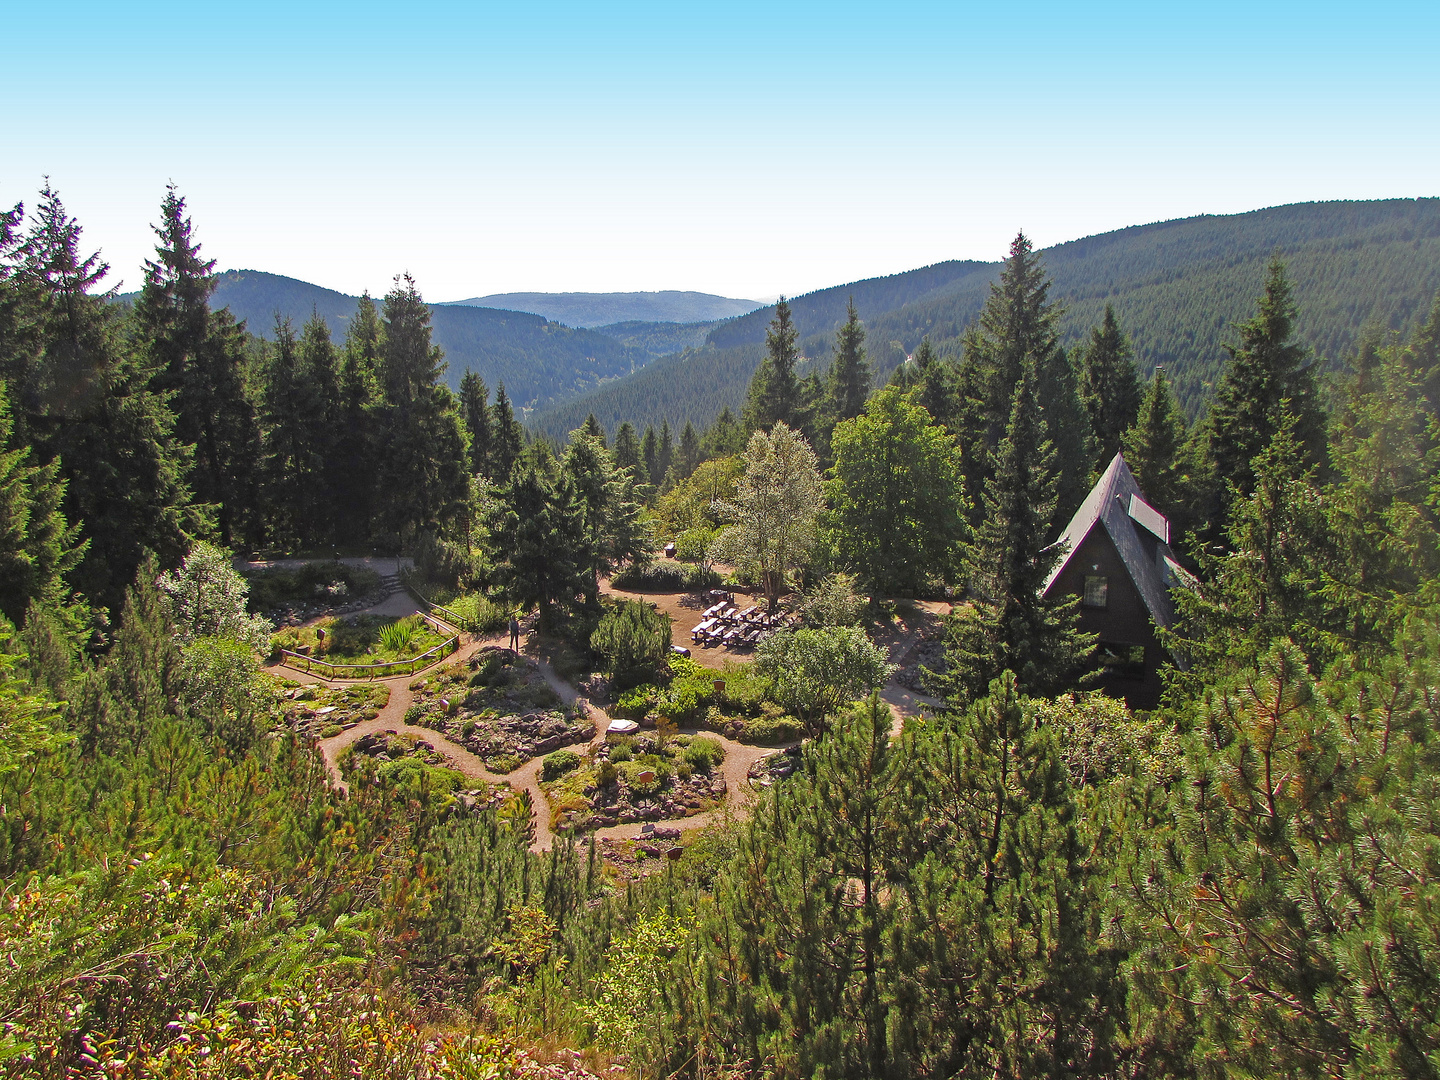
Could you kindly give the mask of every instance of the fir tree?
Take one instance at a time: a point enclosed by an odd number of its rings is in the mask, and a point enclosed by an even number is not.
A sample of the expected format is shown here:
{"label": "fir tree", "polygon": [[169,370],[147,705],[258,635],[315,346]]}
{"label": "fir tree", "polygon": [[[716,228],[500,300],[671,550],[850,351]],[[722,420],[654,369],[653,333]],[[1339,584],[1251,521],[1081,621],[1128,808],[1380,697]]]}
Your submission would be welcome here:
{"label": "fir tree", "polygon": [[793,324],[789,305],[782,296],[777,304],[775,316],[766,332],[766,354],[751,380],[744,415],[744,425],[749,430],[768,430],[779,421],[796,430],[805,428],[804,406],[801,384],[795,370],[799,357],[797,345],[798,332]]}
{"label": "fir tree", "polygon": [[585,423],[582,427],[586,434],[598,440],[602,446],[606,445],[605,433],[603,428],[598,421],[593,412],[587,414]]}
{"label": "fir tree", "polygon": [[377,374],[383,329],[374,303],[367,291],[361,297],[347,330],[341,367],[339,417],[332,451],[337,470],[335,481],[336,531],[339,536],[362,537],[369,535],[373,506],[376,445],[374,439],[374,421],[379,395]]}
{"label": "fir tree", "polygon": [[490,464],[492,444],[489,399],[489,391],[483,379],[473,371],[467,371],[460,383],[460,410],[470,441],[470,471],[472,475],[487,475]]}
{"label": "fir tree", "polygon": [[582,428],[573,433],[562,461],[562,467],[576,496],[583,544],[578,556],[587,577],[585,588],[586,600],[592,604],[599,603],[599,579],[624,562],[642,555],[646,549],[646,533],[640,519],[640,503],[634,498],[634,480],[618,467],[601,439]]}
{"label": "fir tree", "polygon": [[926,410],[936,423],[948,426],[954,417],[957,403],[956,371],[953,362],[936,356],[927,334],[916,348],[909,366],[913,366],[917,388],[917,402]]}
{"label": "fir tree", "polygon": [[1133,359],[1133,351],[1127,336],[1119,328],[1112,305],[1107,303],[1101,327],[1093,327],[1080,357],[1080,395],[1088,414],[1092,431],[1098,443],[1096,467],[1102,470],[1121,448],[1122,436],[1135,424],[1140,408],[1142,390]]}
{"label": "fir tree", "polygon": [[312,539],[316,493],[323,489],[325,460],[322,447],[315,445],[315,435],[323,426],[323,406],[306,371],[300,345],[288,319],[278,318],[274,330],[274,338],[265,367],[263,413],[265,436],[262,470],[267,518],[267,533],[272,544],[288,548]]}
{"label": "fir tree", "polygon": [[1252,461],[1270,444],[1287,413],[1295,418],[1294,433],[1307,463],[1319,465],[1324,454],[1324,424],[1306,350],[1292,339],[1296,309],[1282,263],[1272,260],[1255,317],[1236,326],[1240,344],[1224,346],[1230,356],[1205,423],[1207,451],[1224,506],[1229,506],[1231,488],[1243,498],[1252,492],[1254,481]]}
{"label": "fir tree", "polygon": [[661,486],[669,474],[674,461],[674,445],[672,432],[667,418],[662,423],[657,445],[655,460],[657,465],[651,474],[652,480],[657,486]]}
{"label": "fir tree", "polygon": [[503,556],[496,573],[509,595],[524,606],[539,605],[541,626],[548,631],[553,628],[563,608],[574,603],[586,588],[590,577],[585,559],[584,517],[570,478],[562,474],[557,483],[533,464],[514,471],[495,506],[489,524],[493,545]]}
{"label": "fir tree", "polygon": [[1014,672],[1025,693],[1047,693],[1063,688],[1078,673],[1093,644],[1093,636],[1078,632],[1078,597],[1047,600],[1040,592],[1062,552],[1051,544],[1057,473],[1054,450],[1039,406],[1033,362],[1026,362],[1014,391],[1009,422],[996,454],[994,475],[987,481],[981,527],[977,531],[971,566],[972,587],[980,596],[975,612],[953,616],[947,653],[948,685],[963,698],[981,694],[990,681],[1006,671]]}
{"label": "fir tree", "polygon": [[871,388],[871,373],[864,346],[865,330],[851,297],[847,304],[847,321],[837,332],[833,359],[828,378],[828,411],[833,423],[850,419],[859,415],[863,410]]}
{"label": "fir tree", "polygon": [[1412,373],[1419,381],[1422,393],[1432,412],[1440,414],[1440,293],[1437,293],[1426,321],[1416,330],[1405,352],[1405,361]]}
{"label": "fir tree", "polygon": [[703,459],[708,459],[728,457],[743,451],[745,443],[744,426],[734,417],[728,405],[705,431],[701,441]]}

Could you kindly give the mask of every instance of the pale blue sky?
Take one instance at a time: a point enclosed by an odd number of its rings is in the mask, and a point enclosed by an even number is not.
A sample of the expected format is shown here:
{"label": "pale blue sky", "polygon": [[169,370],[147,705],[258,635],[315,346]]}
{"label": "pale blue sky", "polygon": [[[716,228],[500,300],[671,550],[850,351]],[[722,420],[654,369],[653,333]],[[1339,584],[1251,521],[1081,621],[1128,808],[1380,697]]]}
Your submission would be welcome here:
{"label": "pale blue sky", "polygon": [[220,266],[265,269],[347,291],[383,292],[394,274],[407,269],[434,301],[511,290],[695,289],[752,298],[795,293],[953,258],[998,259],[1019,227],[1041,246],[1146,221],[1311,200],[1440,195],[1440,3],[620,4],[116,3],[51,5],[0,0],[6,44],[6,122],[0,130],[0,201],[30,201],[47,173],[127,288],[135,286],[167,179],[188,198],[201,243]]}

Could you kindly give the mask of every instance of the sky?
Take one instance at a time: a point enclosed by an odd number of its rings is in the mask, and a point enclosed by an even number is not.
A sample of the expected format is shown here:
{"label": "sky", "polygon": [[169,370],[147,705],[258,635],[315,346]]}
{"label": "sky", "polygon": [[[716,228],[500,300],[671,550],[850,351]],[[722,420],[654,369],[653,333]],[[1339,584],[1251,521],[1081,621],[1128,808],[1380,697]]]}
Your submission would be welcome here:
{"label": "sky", "polygon": [[384,293],[397,273],[409,272],[432,302],[503,292],[691,289],[760,301],[953,259],[999,260],[1019,229],[1041,247],[1138,223],[1307,201],[1440,196],[1440,66],[1434,62],[1440,3],[900,3],[303,3],[0,3],[6,46],[6,121],[0,132],[0,202],[32,205],[46,175],[112,268],[109,283],[138,288],[167,182],[186,199],[202,249],[219,266],[281,273],[349,293]]}

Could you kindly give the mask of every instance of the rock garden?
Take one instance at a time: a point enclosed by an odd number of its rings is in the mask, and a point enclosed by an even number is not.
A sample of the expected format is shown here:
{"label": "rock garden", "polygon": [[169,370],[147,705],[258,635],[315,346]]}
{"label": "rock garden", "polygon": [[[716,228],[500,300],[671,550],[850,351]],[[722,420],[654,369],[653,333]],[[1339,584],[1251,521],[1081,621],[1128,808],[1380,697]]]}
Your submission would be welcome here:
{"label": "rock garden", "polygon": [[454,796],[457,805],[467,810],[480,809],[501,803],[512,793],[507,784],[490,784],[467,777],[460,771],[450,767],[451,761],[431,743],[411,733],[390,729],[367,733],[341,751],[337,760],[343,776],[352,784],[382,783],[401,788],[423,786],[431,791],[440,790]]}
{"label": "rock garden", "polygon": [[330,738],[360,722],[375,719],[388,701],[389,689],[382,685],[371,684],[334,688],[316,684],[293,687],[283,684],[286,688],[280,690],[285,725],[301,736],[313,739]]}
{"label": "rock garden", "polygon": [[785,743],[802,737],[804,725],[769,698],[770,684],[749,665],[729,663],[719,671],[701,666],[690,659],[676,656],[667,663],[672,677],[668,683],[645,683],[620,694],[610,710],[613,716],[647,726],[668,723],[681,727],[707,728],[739,742],[763,745]]}
{"label": "rock garden", "polygon": [[572,744],[589,741],[594,733],[593,723],[582,710],[564,708],[557,693],[547,684],[536,662],[504,648],[488,647],[477,652],[466,664],[450,664],[410,684],[415,700],[406,713],[405,722],[433,729],[479,756],[493,773],[507,773],[533,758]]}
{"label": "rock garden", "polygon": [[726,782],[720,772],[725,750],[719,741],[709,737],[645,732],[632,737],[612,738],[583,756],[570,749],[548,754],[542,766],[541,786],[551,806],[551,827],[558,832],[581,832],[627,822],[649,822],[693,816],[719,804],[726,796]]}
{"label": "rock garden", "polygon": [[332,561],[311,563],[293,567],[274,567],[245,573],[249,587],[248,608],[253,613],[262,614],[276,626],[294,626],[323,614],[343,615],[379,604],[386,595],[381,576],[373,570]]}

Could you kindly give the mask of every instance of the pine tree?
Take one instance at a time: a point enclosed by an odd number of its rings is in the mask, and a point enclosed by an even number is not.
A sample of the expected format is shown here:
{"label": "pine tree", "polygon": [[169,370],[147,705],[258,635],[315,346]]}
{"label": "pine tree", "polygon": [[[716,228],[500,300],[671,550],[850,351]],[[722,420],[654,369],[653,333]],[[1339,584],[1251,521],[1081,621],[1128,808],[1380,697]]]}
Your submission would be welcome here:
{"label": "pine tree", "polygon": [[191,479],[197,501],[216,507],[216,521],[223,543],[233,543],[254,511],[253,465],[258,448],[258,422],[246,389],[248,360],[244,331],[227,312],[213,316],[208,304],[215,287],[214,260],[203,260],[183,199],[171,184],[162,203],[155,260],[145,261],[145,280],[133,311],[137,347],[147,352],[156,368],[154,387],[169,397],[176,415],[175,438],[196,448]]}
{"label": "pine tree", "polygon": [[1420,383],[1422,392],[1433,413],[1440,413],[1440,293],[1437,293],[1426,321],[1416,330],[1405,352],[1405,362]]}
{"label": "pine tree", "polygon": [[524,447],[523,431],[515,416],[503,383],[499,383],[492,412],[492,447],[493,461],[489,475],[498,485],[509,482],[510,474],[519,458]]}
{"label": "pine tree", "polygon": [[1102,325],[1091,329],[1089,339],[1080,355],[1080,395],[1088,414],[1092,431],[1098,443],[1097,468],[1102,470],[1120,449],[1123,436],[1135,423],[1140,409],[1142,390],[1133,359],[1133,351],[1127,336],[1119,328],[1112,305],[1107,303]]}
{"label": "pine tree", "polygon": [[871,374],[865,351],[865,330],[851,297],[847,304],[847,321],[837,332],[833,359],[828,378],[828,413],[833,423],[854,418],[863,411],[871,388]]}
{"label": "pine tree", "polygon": [[483,379],[473,371],[467,371],[460,383],[460,410],[470,439],[470,471],[472,475],[487,475],[491,459],[492,442],[489,391]]}
{"label": "pine tree", "polygon": [[1063,555],[1052,543],[1051,522],[1055,508],[1057,477],[1055,454],[1039,405],[1033,361],[1026,361],[1014,391],[1009,422],[996,454],[994,474],[986,483],[982,520],[972,553],[972,588],[980,594],[975,613],[961,613],[952,618],[947,655],[949,687],[963,698],[981,695],[992,680],[1007,670],[1014,673],[1026,693],[1049,693],[1064,687],[1078,672],[1093,645],[1093,636],[1078,632],[1078,597],[1048,600],[1040,594],[1050,571]]}
{"label": "pine tree", "polygon": [[797,345],[798,332],[793,324],[789,305],[783,297],[777,303],[775,316],[766,332],[766,354],[751,380],[744,415],[744,424],[749,431],[768,430],[778,421],[795,430],[803,430],[807,418],[803,414],[802,386],[795,370],[799,357]]}
{"label": "pine tree", "polygon": [[1270,444],[1287,413],[1295,418],[1294,432],[1307,463],[1321,465],[1324,452],[1324,423],[1306,350],[1292,339],[1296,308],[1282,263],[1272,260],[1256,317],[1237,325],[1240,344],[1224,346],[1230,355],[1205,424],[1207,451],[1225,508],[1229,506],[1231,486],[1243,499],[1254,489],[1253,459]]}

